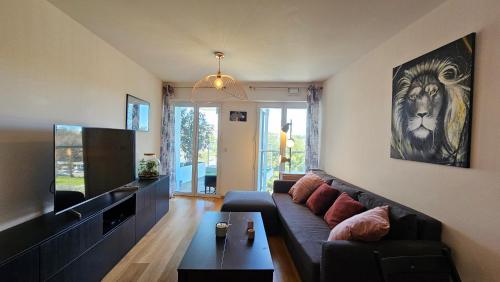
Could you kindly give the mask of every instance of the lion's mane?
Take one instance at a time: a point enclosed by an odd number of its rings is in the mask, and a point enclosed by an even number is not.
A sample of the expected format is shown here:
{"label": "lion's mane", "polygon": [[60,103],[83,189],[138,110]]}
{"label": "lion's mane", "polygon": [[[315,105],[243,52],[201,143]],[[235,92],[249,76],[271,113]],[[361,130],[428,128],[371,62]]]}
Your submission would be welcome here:
{"label": "lion's mane", "polygon": [[443,112],[444,114],[440,137],[435,148],[434,162],[446,164],[452,163],[457,164],[464,163],[467,156],[465,143],[466,142],[469,118],[468,115],[470,107],[470,88],[463,84],[470,76],[470,72],[460,73],[458,66],[449,59],[433,59],[418,64],[409,69],[405,70],[401,77],[397,82],[396,94],[393,97],[392,130],[392,142],[391,140],[392,153],[403,159],[415,159],[426,155],[427,153],[416,147],[405,135],[404,125],[407,118],[405,104],[410,87],[413,81],[420,76],[425,75],[430,75],[435,77],[439,82],[443,84],[445,89],[444,94],[445,100]]}

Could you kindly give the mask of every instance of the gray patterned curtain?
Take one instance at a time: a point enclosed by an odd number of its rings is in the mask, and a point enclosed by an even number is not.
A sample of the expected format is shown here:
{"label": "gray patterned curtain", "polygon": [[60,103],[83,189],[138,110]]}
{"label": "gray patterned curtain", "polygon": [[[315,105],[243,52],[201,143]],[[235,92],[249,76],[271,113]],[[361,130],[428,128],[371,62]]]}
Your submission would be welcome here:
{"label": "gray patterned curtain", "polygon": [[168,175],[170,178],[170,197],[173,197],[175,184],[175,174],[174,169],[175,165],[174,138],[174,112],[173,105],[169,104],[170,97],[172,97],[174,93],[174,87],[168,84],[163,84],[162,109],[161,139],[160,155],[161,169],[161,175]]}
{"label": "gray patterned curtain", "polygon": [[314,169],[319,167],[319,106],[321,95],[321,88],[312,85],[308,87],[307,100],[307,115],[306,148],[305,162],[306,170]]}

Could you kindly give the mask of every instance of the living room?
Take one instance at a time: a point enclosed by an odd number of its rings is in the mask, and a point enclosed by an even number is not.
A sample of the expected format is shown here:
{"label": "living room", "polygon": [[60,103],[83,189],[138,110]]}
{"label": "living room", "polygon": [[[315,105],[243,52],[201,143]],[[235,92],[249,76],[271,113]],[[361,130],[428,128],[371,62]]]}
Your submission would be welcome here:
{"label": "living room", "polygon": [[500,171],[500,130],[498,126],[500,49],[500,4],[497,0],[349,1],[244,1],[0,0],[0,145],[0,281],[500,281],[496,274],[500,259],[499,229]]}

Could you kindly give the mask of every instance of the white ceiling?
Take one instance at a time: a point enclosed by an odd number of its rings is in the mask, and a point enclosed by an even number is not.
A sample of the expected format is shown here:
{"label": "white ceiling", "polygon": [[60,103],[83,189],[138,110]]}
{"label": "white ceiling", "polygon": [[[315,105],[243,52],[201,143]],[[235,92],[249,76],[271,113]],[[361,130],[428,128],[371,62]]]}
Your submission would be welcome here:
{"label": "white ceiling", "polygon": [[227,53],[221,69],[243,81],[293,81],[298,82],[321,81],[331,76],[341,68],[352,62],[440,4],[442,0],[249,0],[48,0],[119,50],[163,80],[177,82],[195,81],[216,70],[216,61],[211,52],[219,50]]}

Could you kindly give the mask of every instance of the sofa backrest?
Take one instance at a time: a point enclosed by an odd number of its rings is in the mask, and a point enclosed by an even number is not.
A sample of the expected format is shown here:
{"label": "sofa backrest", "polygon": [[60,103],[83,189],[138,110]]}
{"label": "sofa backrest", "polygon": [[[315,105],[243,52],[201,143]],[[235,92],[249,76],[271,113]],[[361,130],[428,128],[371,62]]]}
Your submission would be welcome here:
{"label": "sofa backrest", "polygon": [[379,206],[388,205],[390,208],[390,222],[391,226],[390,231],[384,238],[394,240],[429,240],[440,241],[442,227],[441,222],[429,216],[398,203],[356,186],[333,176],[327,174],[323,171],[319,170],[312,171],[318,175],[328,183],[341,192],[345,192],[354,199],[359,201],[368,209]]}

